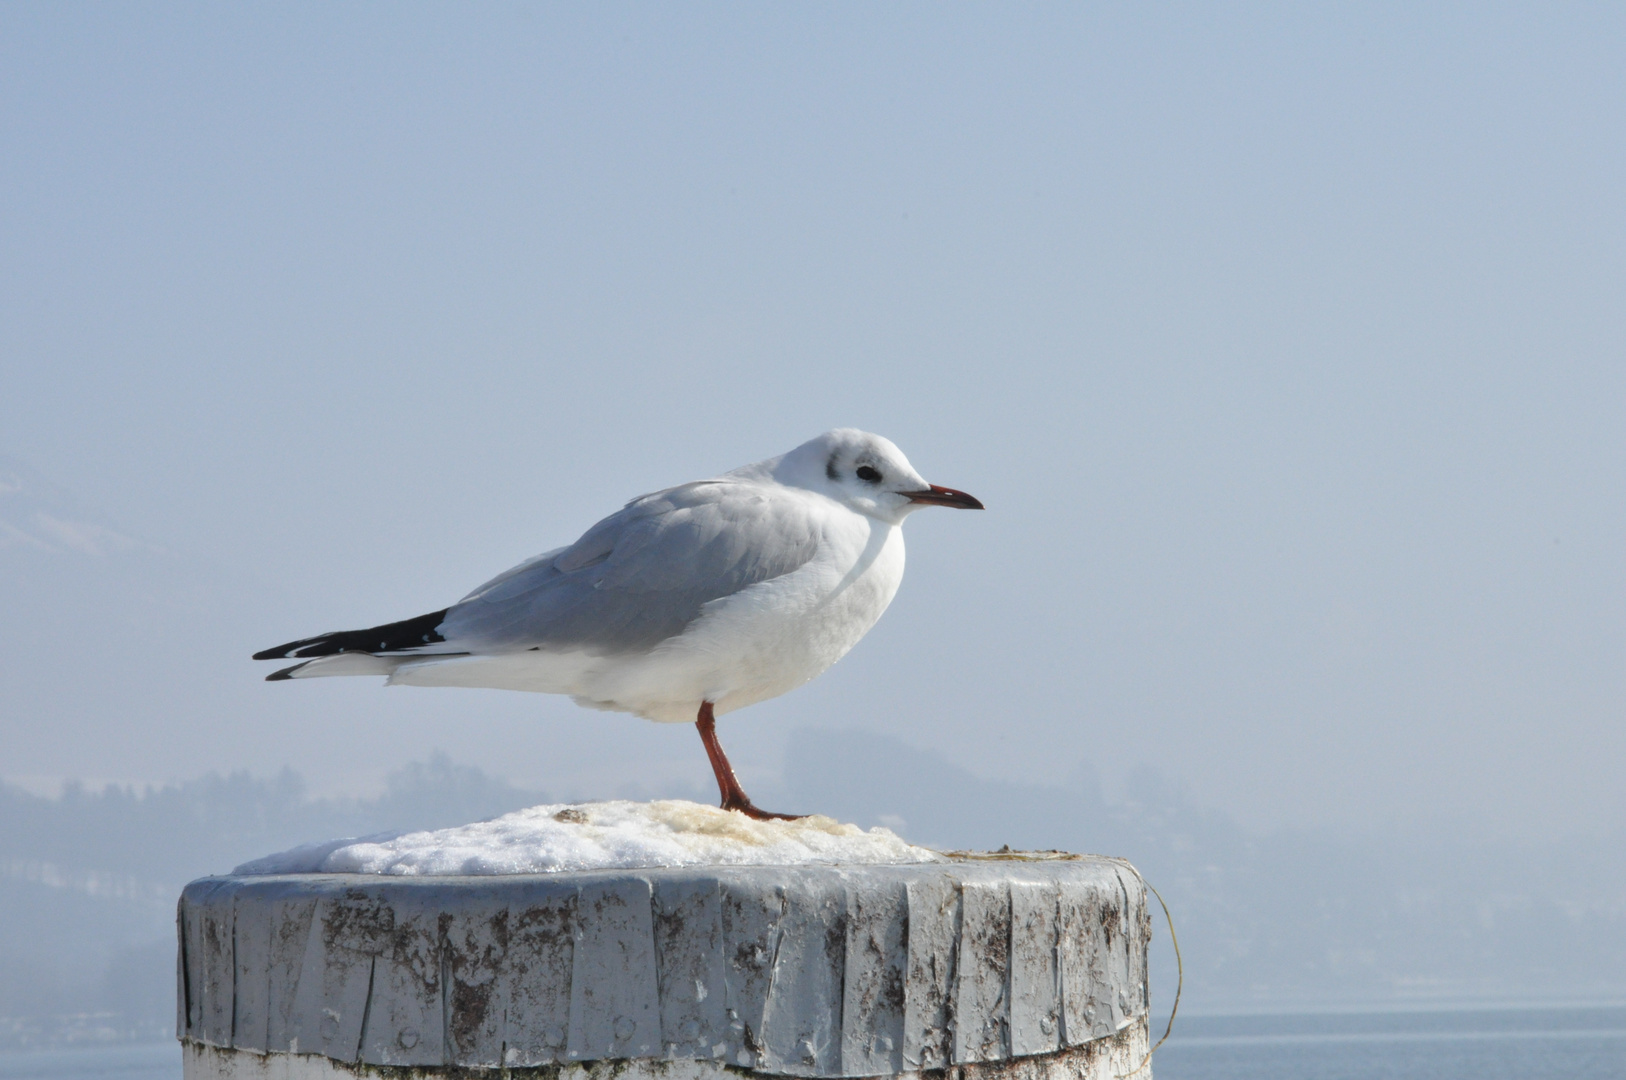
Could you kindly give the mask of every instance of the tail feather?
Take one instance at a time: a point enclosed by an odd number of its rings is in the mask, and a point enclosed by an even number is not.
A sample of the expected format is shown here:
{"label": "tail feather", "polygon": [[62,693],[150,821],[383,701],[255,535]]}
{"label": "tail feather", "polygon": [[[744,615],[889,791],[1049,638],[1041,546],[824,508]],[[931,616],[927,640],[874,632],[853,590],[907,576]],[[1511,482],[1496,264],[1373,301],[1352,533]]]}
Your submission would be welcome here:
{"label": "tail feather", "polygon": [[391,675],[399,668],[413,662],[421,662],[425,657],[458,656],[468,655],[461,653],[399,653],[380,655],[357,651],[351,651],[312,658],[279,670],[267,677],[267,681],[282,681],[326,676]]}
{"label": "tail feather", "polygon": [[[393,652],[416,649],[446,641],[437,629],[444,620],[449,608],[413,618],[360,630],[333,632],[291,642],[253,654],[255,660],[294,658],[309,659],[358,652],[370,653]],[[278,681],[292,677],[290,668],[272,675],[269,679]]]}

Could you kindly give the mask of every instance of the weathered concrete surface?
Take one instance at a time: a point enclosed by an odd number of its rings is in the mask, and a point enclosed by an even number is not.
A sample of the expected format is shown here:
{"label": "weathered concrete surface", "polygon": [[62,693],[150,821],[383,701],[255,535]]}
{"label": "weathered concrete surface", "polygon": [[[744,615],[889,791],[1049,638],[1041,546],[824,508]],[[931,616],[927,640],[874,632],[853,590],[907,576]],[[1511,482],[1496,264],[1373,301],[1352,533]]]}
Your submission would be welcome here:
{"label": "weathered concrete surface", "polygon": [[[340,1063],[318,1055],[273,1053],[267,1054],[216,1048],[193,1042],[183,1043],[183,1080],[464,1080],[484,1076],[509,1080],[754,1080],[772,1075],[707,1061],[684,1059],[645,1059],[571,1063],[526,1069],[471,1070],[456,1066],[421,1067],[409,1070],[352,1063]],[[955,1066],[902,1076],[950,1080],[1119,1080],[1133,1073],[1133,1080],[1151,1080],[1152,1073],[1147,1061],[1149,1040],[1146,1018],[1142,1017],[1117,1034],[1058,1052],[1002,1062]]]}
{"label": "weathered concrete surface", "polygon": [[1133,872],[1110,859],[1082,859],[885,866],[715,867],[468,878],[385,878],[365,874],[206,878],[188,885],[180,901],[178,1015],[190,1076],[305,1077],[370,1066],[408,1066],[432,1076],[448,1068],[540,1068],[565,1080],[564,1073],[697,1080],[732,1072],[823,1078],[894,1075],[952,1068],[966,1076],[1053,1080],[1115,1075],[1138,1067],[1146,1046],[1146,951],[1150,928],[1143,885]]}

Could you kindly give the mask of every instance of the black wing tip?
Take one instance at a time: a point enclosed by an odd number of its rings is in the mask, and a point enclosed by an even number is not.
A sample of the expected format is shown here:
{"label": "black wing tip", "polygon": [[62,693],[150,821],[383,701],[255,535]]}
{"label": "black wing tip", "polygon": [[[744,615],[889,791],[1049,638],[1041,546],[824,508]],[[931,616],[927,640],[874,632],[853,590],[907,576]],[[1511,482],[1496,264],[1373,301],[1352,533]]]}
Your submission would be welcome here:
{"label": "black wing tip", "polygon": [[447,615],[448,608],[416,617],[363,630],[332,632],[294,641],[252,654],[254,660],[268,660],[292,658],[308,659],[348,652],[380,653],[415,648],[444,641],[437,628]]}
{"label": "black wing tip", "polygon": [[281,669],[265,677],[265,681],[269,682],[282,681],[288,681],[293,679],[293,673],[305,665],[303,664],[298,664],[287,668]]}

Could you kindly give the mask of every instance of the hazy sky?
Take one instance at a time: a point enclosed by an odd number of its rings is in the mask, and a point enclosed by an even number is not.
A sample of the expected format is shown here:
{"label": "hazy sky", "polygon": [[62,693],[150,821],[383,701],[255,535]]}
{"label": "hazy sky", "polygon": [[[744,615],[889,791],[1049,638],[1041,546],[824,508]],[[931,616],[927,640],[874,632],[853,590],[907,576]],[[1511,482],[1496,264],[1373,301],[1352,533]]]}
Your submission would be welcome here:
{"label": "hazy sky", "polygon": [[566,542],[630,496],[774,455],[833,425],[859,425],[895,439],[926,477],[981,496],[986,514],[921,513],[908,523],[909,571],[894,607],[853,654],[806,689],[726,718],[721,729],[747,781],[780,772],[788,732],[806,726],[876,729],[993,777],[1057,780],[1084,764],[1113,786],[1143,762],[1248,823],[1535,834],[1626,823],[1626,17],[1616,5],[1274,7],[121,5],[8,4],[0,9],[0,457],[0,773],[155,780],[294,763],[324,790],[361,786],[437,746],[529,788],[710,782],[694,733],[504,692],[383,689],[371,678],[267,686],[250,652],[295,637],[438,609],[518,559]]}

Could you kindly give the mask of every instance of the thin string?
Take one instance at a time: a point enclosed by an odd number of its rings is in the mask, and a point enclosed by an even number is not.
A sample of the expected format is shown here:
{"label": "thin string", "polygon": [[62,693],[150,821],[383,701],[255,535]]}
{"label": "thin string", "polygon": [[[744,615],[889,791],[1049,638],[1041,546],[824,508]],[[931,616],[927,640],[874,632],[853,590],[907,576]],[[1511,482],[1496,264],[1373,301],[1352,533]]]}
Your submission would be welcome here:
{"label": "thin string", "polygon": [[1116,1075],[1115,1080],[1126,1080],[1144,1070],[1150,1064],[1153,1054],[1169,1039],[1183,989],[1183,962],[1177,938],[1168,906],[1160,894],[1128,860],[1109,856],[1110,860],[1128,868],[1157,899],[1165,915],[1177,964],[1177,989],[1166,1029],[1162,1037],[1148,1051],[1142,1063],[1128,1073]]}

